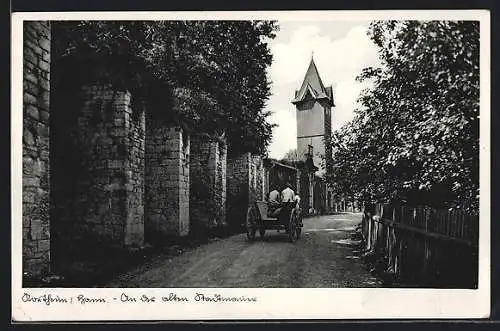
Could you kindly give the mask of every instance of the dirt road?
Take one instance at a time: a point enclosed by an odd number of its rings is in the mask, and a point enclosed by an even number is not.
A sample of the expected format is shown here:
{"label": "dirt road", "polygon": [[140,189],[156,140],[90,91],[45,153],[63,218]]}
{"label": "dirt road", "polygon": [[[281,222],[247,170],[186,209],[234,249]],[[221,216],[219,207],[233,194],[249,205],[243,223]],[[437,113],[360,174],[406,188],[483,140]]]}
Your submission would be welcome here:
{"label": "dirt road", "polygon": [[120,276],[105,286],[110,287],[376,287],[380,286],[380,281],[368,273],[365,267],[354,252],[356,242],[351,240],[355,227],[360,222],[361,214],[346,213],[337,215],[321,216],[304,219],[304,226],[301,238],[295,243],[289,243],[284,232],[267,231],[263,241],[257,236],[256,242],[248,243],[244,234],[232,236],[207,245],[202,246],[172,258],[159,257],[147,264]]}

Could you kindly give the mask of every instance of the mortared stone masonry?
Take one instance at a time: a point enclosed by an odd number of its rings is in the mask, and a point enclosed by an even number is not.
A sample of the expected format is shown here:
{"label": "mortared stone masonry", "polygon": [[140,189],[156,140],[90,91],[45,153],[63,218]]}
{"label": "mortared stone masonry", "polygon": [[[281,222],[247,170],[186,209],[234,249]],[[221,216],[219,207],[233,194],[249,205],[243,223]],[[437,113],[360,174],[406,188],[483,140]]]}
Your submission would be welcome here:
{"label": "mortared stone masonry", "polygon": [[[76,120],[72,123],[59,122],[63,127],[55,127],[55,131],[66,132],[66,136],[53,142],[55,146],[54,162],[56,167],[71,154],[71,160],[66,160],[66,171],[73,178],[62,177],[63,170],[54,173],[54,198],[52,202],[54,206],[54,231],[57,238],[58,250],[70,249],[73,253],[84,254],[90,248],[114,248],[118,249],[142,246],[144,241],[144,181],[145,125],[144,111],[137,109],[132,109],[130,92],[115,90],[111,85],[83,86],[79,92],[80,103],[76,113]],[[66,139],[66,143],[62,144],[61,139]]]}
{"label": "mortared stone masonry", "polygon": [[191,230],[196,236],[206,234],[212,230],[226,228],[226,179],[227,157],[227,146],[225,140],[211,137],[207,135],[197,134],[191,135],[190,186],[190,218]]}
{"label": "mortared stone masonry", "polygon": [[145,229],[147,241],[154,243],[168,236],[186,236],[189,231],[189,187],[190,169],[189,164],[190,152],[190,136],[179,127],[168,127],[157,125],[152,121],[147,125],[146,148],[146,168],[145,172],[146,194],[145,198],[146,218]]}
{"label": "mortared stone masonry", "polygon": [[264,182],[266,178],[262,157],[258,155],[253,155],[250,153],[243,153],[227,158],[227,221],[233,231],[241,230],[245,223],[247,210],[251,201],[264,200],[266,194],[265,189],[267,185]]}
{"label": "mortared stone masonry", "polygon": [[50,230],[49,207],[49,117],[50,71],[50,26],[48,22],[36,21],[38,22],[24,22],[23,41],[24,46],[23,53],[23,159],[22,163],[23,177],[23,212],[22,216],[23,230],[23,273],[29,277],[38,277],[48,273],[50,269]]}

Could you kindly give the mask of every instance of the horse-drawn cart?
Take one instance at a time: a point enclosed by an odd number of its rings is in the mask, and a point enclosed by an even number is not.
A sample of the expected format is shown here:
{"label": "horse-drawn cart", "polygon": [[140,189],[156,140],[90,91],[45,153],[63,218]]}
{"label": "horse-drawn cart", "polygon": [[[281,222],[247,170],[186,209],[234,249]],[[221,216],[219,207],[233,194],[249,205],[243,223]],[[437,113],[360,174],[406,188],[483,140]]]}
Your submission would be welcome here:
{"label": "horse-drawn cart", "polygon": [[247,237],[249,241],[254,241],[257,230],[258,230],[261,238],[263,240],[266,230],[284,230],[288,235],[289,241],[293,243],[300,238],[302,223],[302,217],[300,211],[295,202],[283,203],[281,212],[278,217],[268,217],[268,206],[266,201],[256,201],[247,209],[246,226]]}

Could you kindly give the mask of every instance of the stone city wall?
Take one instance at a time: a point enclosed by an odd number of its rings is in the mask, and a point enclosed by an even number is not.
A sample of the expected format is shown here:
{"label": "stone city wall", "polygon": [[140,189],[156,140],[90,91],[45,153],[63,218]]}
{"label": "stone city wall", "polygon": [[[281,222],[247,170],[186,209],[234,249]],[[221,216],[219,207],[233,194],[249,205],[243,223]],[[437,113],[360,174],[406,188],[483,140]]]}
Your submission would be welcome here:
{"label": "stone city wall", "polygon": [[[59,170],[54,173],[54,193],[52,202],[54,213],[54,232],[57,237],[58,251],[71,250],[75,256],[95,253],[104,248],[114,248],[141,247],[144,241],[144,178],[145,120],[143,111],[132,109],[130,92],[119,91],[108,85],[83,86],[79,93],[80,103],[76,110],[76,121],[72,123],[65,121],[57,123],[56,131],[67,133],[54,142],[56,149],[53,160]],[[64,170],[60,164],[66,165]],[[61,139],[67,141],[62,144]]]}
{"label": "stone city wall", "polygon": [[239,231],[244,223],[245,221],[249,200],[249,175],[250,153],[246,153],[227,158],[227,216],[228,224],[233,231]]}
{"label": "stone city wall", "polygon": [[146,183],[146,240],[154,242],[168,236],[186,236],[189,231],[189,197],[190,191],[189,187],[190,173],[189,161],[190,155],[190,138],[180,127],[167,127],[148,122],[146,145],[146,169],[145,173]]}
{"label": "stone city wall", "polygon": [[49,112],[50,76],[50,44],[51,36],[49,22],[24,22],[23,77],[23,158],[22,162],[23,182],[23,214],[22,218],[23,228],[23,272],[28,276],[39,276],[50,272],[50,231],[49,208]]}
{"label": "stone city wall", "polygon": [[200,235],[216,229],[223,229],[226,225],[226,187],[227,149],[225,142],[210,137],[206,135],[194,134],[191,138],[191,151],[190,172],[191,170],[190,187],[191,192],[190,201],[190,220],[193,231]]}
{"label": "stone city wall", "polygon": [[253,155],[250,153],[244,153],[228,158],[227,164],[227,211],[228,223],[233,230],[240,230],[245,222],[247,210],[251,202],[265,199],[265,194],[264,190],[266,186],[265,182],[266,176],[262,157],[258,155]]}

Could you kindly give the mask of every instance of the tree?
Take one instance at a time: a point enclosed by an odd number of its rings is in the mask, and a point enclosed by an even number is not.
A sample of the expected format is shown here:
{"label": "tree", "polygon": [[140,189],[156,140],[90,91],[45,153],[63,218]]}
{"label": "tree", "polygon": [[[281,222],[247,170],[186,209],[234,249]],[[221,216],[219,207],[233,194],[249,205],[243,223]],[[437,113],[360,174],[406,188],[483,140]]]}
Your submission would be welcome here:
{"label": "tree", "polygon": [[293,162],[300,161],[301,159],[298,154],[297,149],[291,149],[287,152],[286,152],[282,159],[284,161],[289,161]]}
{"label": "tree", "polygon": [[263,109],[269,95],[270,83],[266,75],[266,68],[273,62],[267,41],[275,36],[275,32],[278,28],[275,22],[266,21],[84,21],[80,22],[60,22],[54,24],[55,58],[72,70],[59,70],[71,76],[70,80],[76,81],[75,76],[79,76],[78,83],[90,81],[111,82],[114,86],[130,90],[136,99],[147,104],[146,111],[158,118],[183,124],[196,131],[220,135],[225,133],[231,150],[242,152],[249,151],[259,153],[264,152],[270,141],[273,125],[266,122],[270,114]]}
{"label": "tree", "polygon": [[361,106],[356,112],[356,118],[332,138],[334,165],[328,180],[338,189],[362,195],[367,199],[403,202],[411,204],[428,204],[442,206],[465,206],[476,210],[478,206],[479,168],[479,23],[470,21],[385,21],[372,23],[368,33],[378,47],[382,65],[377,68],[366,68],[359,77],[360,81],[371,80],[373,87],[364,91],[359,99]]}

